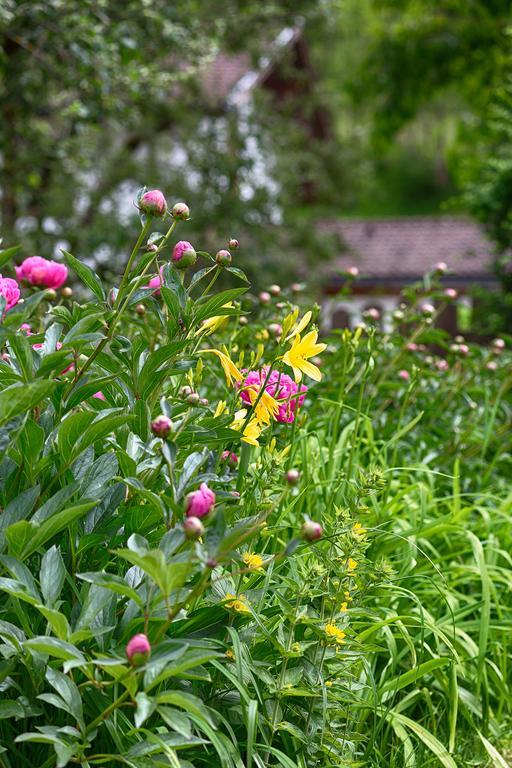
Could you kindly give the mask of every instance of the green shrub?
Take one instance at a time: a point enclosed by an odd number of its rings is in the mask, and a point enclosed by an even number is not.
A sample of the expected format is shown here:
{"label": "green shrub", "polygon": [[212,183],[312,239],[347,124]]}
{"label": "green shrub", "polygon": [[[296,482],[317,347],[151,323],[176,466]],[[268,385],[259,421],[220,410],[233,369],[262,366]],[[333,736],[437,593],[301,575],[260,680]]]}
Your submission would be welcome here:
{"label": "green shrub", "polygon": [[[154,219],[145,219],[118,290],[109,290],[85,264],[66,253],[67,264],[94,296],[93,301],[74,300],[68,288],[23,289],[24,299],[5,312],[0,334],[5,353],[0,364],[0,506],[0,688],[0,763],[6,766],[100,765],[261,767],[396,766],[504,764],[497,751],[509,721],[510,533],[510,373],[508,352],[451,345],[416,302],[443,297],[432,275],[409,296],[410,304],[395,320],[406,332],[383,335],[374,328],[334,334],[326,347],[318,343],[311,312],[299,313],[289,289],[251,296],[241,270],[198,250],[203,264],[190,278],[177,257],[195,261],[190,243],[168,254],[175,227],[187,224],[172,218],[167,235],[152,233]],[[34,284],[54,275],[49,267],[33,274],[27,267],[24,277]],[[221,274],[236,286],[214,293],[214,284]],[[15,254],[11,248],[0,256],[5,266]],[[446,362],[431,351],[445,349]]]}

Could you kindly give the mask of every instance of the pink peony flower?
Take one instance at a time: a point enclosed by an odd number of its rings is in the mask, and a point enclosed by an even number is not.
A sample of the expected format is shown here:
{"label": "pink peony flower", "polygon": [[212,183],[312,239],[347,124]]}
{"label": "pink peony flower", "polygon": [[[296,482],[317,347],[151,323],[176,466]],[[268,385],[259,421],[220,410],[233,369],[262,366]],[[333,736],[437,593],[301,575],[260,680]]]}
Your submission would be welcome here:
{"label": "pink peony flower", "polygon": [[167,208],[167,204],[164,194],[159,190],[150,190],[145,193],[140,200],[139,205],[141,211],[147,215],[161,218],[165,215]]}
{"label": "pink peony flower", "polygon": [[[290,423],[294,421],[297,408],[302,405],[308,388],[304,385],[298,386],[291,377],[274,369],[269,376],[265,389],[279,404],[279,410],[276,417],[277,422]],[[248,390],[258,393],[261,387],[267,378],[269,367],[264,365],[259,371],[250,371],[240,386],[240,396],[244,403],[250,405],[252,401]]]}
{"label": "pink peony flower", "polygon": [[20,331],[24,332],[27,336],[33,335],[32,334],[32,329],[29,323],[23,323],[20,327]]}
{"label": "pink peony flower", "polygon": [[[72,362],[71,364],[62,371],[61,370],[61,375],[63,375],[69,371],[74,370],[75,366]],[[43,347],[43,343],[37,343],[32,345],[32,348],[37,351],[41,350]],[[56,351],[59,351],[62,347],[62,343],[58,341],[56,343]]]}
{"label": "pink peony flower", "polygon": [[183,262],[183,265],[189,266],[195,262],[196,258],[196,253],[192,244],[187,241],[179,241],[174,246],[172,254],[172,260],[174,263]]}
{"label": "pink peony flower", "polygon": [[187,517],[194,517],[201,518],[207,516],[214,507],[216,498],[214,492],[208,487],[206,483],[202,483],[199,489],[189,494],[188,495],[186,501],[186,511],[185,513]]}
{"label": "pink peony flower", "polygon": [[5,311],[8,311],[18,303],[20,296],[20,291],[17,281],[11,278],[5,278],[0,275],[0,296],[4,297],[6,301],[6,306]]}
{"label": "pink peony flower", "polygon": [[16,273],[18,280],[24,280],[34,286],[44,287],[50,289],[56,289],[61,287],[68,277],[68,271],[66,266],[51,260],[45,259],[39,256],[32,256],[24,260],[20,266],[15,267]]}
{"label": "pink peony flower", "polygon": [[134,666],[139,666],[145,663],[151,655],[151,646],[146,635],[141,633],[136,635],[131,638],[126,647],[126,655],[130,663]]}
{"label": "pink peony flower", "polygon": [[398,373],[399,378],[400,378],[405,381],[409,381],[410,377],[410,373],[406,370],[400,370]]}

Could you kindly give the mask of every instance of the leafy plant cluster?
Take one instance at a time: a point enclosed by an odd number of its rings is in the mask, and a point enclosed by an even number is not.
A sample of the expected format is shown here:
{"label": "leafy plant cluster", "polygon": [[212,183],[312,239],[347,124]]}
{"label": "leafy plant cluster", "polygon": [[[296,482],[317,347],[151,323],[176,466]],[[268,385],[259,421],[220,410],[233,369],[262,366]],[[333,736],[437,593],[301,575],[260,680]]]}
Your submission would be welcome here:
{"label": "leafy plant cluster", "polygon": [[[181,269],[174,240],[188,225],[173,214],[166,234],[152,233],[155,218],[142,213],[141,230],[117,289],[106,285],[81,261],[68,253],[65,261],[92,297],[78,302],[68,289],[22,288],[22,301],[4,313],[1,327],[0,460],[0,762],[4,767],[125,765],[137,767],[313,768],[372,766],[503,766],[510,733],[510,479],[511,458],[510,355],[501,339],[488,350],[450,341],[434,324],[447,299],[433,273],[406,295],[392,333],[381,333],[373,316],[364,328],[332,333],[326,347],[318,341],[311,311],[298,313],[296,286],[251,295],[234,253],[215,257],[197,249],[196,271]],[[142,634],[151,648],[136,660],[128,648]],[[4,272],[19,255],[11,248],[0,255]],[[215,292],[220,274],[235,286]]]}

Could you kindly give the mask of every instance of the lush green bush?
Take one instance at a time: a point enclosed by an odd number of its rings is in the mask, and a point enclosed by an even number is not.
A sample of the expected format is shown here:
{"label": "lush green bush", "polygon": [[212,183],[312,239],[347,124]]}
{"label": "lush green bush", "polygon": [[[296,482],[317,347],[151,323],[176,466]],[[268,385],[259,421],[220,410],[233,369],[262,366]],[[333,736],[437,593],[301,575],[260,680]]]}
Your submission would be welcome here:
{"label": "lush green bush", "polygon": [[[0,762],[6,766],[99,765],[265,767],[507,765],[500,753],[510,733],[510,527],[511,509],[510,356],[497,344],[490,350],[451,344],[433,325],[431,310],[419,303],[443,298],[432,275],[413,289],[395,319],[397,330],[385,336],[374,327],[334,334],[325,350],[318,344],[310,312],[299,312],[290,288],[251,296],[240,272],[224,252],[216,259],[198,250],[205,265],[189,277],[183,263],[195,260],[189,243],[169,253],[175,227],[186,230],[186,211],[177,209],[166,234],[151,235],[153,219],[141,216],[142,228],[117,291],[106,287],[83,263],[66,253],[67,264],[94,295],[93,301],[72,300],[69,289],[23,289],[23,300],[5,312],[0,332],[5,352],[0,363],[1,602],[0,607]],[[26,268],[22,274],[33,283],[50,282],[49,273]],[[215,293],[212,287],[222,271],[235,287]],[[3,267],[16,255],[11,249],[0,256]],[[288,375],[302,376],[297,389]]]}

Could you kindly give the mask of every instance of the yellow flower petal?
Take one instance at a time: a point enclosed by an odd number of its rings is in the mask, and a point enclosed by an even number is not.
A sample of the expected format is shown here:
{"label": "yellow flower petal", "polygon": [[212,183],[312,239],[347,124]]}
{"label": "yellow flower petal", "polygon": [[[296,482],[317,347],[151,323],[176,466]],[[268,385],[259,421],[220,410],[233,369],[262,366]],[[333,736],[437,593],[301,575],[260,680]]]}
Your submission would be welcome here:
{"label": "yellow flower petal", "polygon": [[228,355],[216,349],[209,349],[201,350],[201,354],[206,353],[210,353],[216,355],[219,359],[226,377],[227,384],[231,385],[233,379],[238,382],[243,379],[243,375],[231,360]]}
{"label": "yellow flower petal", "polygon": [[304,330],[311,320],[312,316],[312,312],[308,311],[292,330],[286,338],[287,341],[295,336],[300,334]]}
{"label": "yellow flower petal", "polygon": [[[194,335],[196,336],[202,333],[206,336],[211,334],[220,328],[228,322],[229,315],[219,315],[206,319],[196,331]],[[223,305],[221,309],[225,308],[229,309],[233,308],[233,302],[228,302],[227,304]]]}

